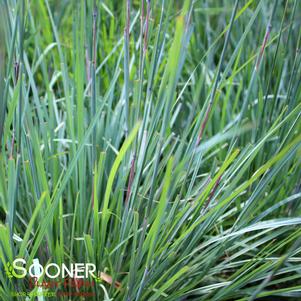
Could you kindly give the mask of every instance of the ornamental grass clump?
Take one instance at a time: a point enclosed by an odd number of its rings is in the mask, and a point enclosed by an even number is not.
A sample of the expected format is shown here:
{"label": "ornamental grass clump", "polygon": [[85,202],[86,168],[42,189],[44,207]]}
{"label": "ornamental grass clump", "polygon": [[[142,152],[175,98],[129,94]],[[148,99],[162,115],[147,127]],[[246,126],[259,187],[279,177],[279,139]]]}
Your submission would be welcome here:
{"label": "ornamental grass clump", "polygon": [[[301,2],[297,0],[275,1],[249,1],[185,0],[181,1],[107,0],[52,1],[0,0],[0,220],[0,300],[47,300],[52,298],[74,300],[123,300],[127,301],[184,300],[301,300],[301,217],[301,159],[301,92],[300,51],[301,33],[300,20]],[[62,277],[58,268],[63,267],[77,267],[68,277]]]}

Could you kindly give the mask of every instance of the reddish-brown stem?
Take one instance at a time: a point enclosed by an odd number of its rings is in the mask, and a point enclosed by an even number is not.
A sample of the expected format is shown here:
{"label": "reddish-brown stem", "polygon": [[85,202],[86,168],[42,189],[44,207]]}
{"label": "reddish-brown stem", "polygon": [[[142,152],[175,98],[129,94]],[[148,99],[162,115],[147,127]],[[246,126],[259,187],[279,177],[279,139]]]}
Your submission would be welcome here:
{"label": "reddish-brown stem", "polygon": [[92,60],[94,67],[94,71],[96,68],[96,35],[97,19],[97,8],[95,5],[93,13],[93,56]]}
{"label": "reddish-brown stem", "polygon": [[220,183],[222,175],[220,175],[214,185],[212,189],[206,202],[204,206],[204,210],[206,210],[209,205],[211,200],[215,193]]}
{"label": "reddish-brown stem", "polygon": [[206,125],[208,121],[209,116],[211,109],[212,105],[210,102],[206,112],[204,120],[201,125],[200,131],[197,139],[196,146],[198,146],[202,138]]}
{"label": "reddish-brown stem", "polygon": [[134,179],[135,173],[135,163],[136,157],[134,154],[131,164],[129,179],[128,184],[126,197],[125,202],[127,204],[131,194],[132,184]]}
{"label": "reddish-brown stem", "polygon": [[256,66],[256,71],[258,71],[263,55],[265,49],[271,32],[272,26],[269,22],[269,26],[268,24],[267,28],[262,45],[260,51],[257,61]]}
{"label": "reddish-brown stem", "polygon": [[13,154],[15,141],[15,137],[14,132],[12,136],[11,146],[11,150],[10,154],[9,159],[13,159]]}

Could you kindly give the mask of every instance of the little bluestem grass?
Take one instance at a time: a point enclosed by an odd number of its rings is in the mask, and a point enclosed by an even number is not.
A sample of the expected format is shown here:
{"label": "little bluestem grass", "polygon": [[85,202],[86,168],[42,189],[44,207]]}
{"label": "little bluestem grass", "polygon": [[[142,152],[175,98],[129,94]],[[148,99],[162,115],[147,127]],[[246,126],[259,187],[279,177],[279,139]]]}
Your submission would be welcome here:
{"label": "little bluestem grass", "polygon": [[[301,296],[301,232],[300,228],[301,170],[301,103],[300,0],[254,1],[185,0],[181,1],[107,0],[52,1],[0,0],[0,259],[0,300],[25,300],[20,296],[12,296],[13,291],[30,291],[27,280],[21,281],[6,275],[5,268],[16,258],[25,258],[29,266],[37,257],[40,263],[54,262],[58,263],[90,262],[97,266],[96,285],[92,288],[93,300],[169,300],[173,301],[188,300],[299,300]],[[44,295],[43,300],[52,299]]]}

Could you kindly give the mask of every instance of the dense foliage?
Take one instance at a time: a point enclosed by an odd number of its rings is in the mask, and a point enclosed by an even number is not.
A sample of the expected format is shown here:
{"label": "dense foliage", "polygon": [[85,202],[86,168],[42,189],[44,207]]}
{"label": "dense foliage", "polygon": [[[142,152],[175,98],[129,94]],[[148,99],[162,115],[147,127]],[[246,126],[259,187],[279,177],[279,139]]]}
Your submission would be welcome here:
{"label": "dense foliage", "polygon": [[276,1],[258,0],[183,0],[179,1],[51,0],[0,0],[1,22],[0,39],[0,239],[0,300],[12,300],[11,291],[29,291],[28,280],[9,278],[5,272],[6,263],[24,257],[28,263],[37,258],[41,264],[54,263],[90,262],[97,265],[99,280],[93,290],[95,300],[213,300],[301,300],[301,189],[301,84],[301,2],[297,0]]}

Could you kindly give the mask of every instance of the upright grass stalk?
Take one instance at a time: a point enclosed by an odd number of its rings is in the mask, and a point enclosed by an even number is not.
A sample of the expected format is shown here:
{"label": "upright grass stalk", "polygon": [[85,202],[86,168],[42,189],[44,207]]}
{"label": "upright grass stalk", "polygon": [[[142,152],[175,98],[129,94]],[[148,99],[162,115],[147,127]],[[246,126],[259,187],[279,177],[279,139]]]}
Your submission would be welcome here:
{"label": "upright grass stalk", "polygon": [[20,83],[19,88],[20,88],[19,95],[19,99],[18,106],[19,104],[18,123],[18,133],[17,137],[18,141],[18,148],[17,152],[20,153],[21,145],[21,140],[22,134],[21,136],[22,126],[22,113],[23,93],[22,89],[23,85],[22,83],[23,77],[23,64],[24,59],[23,58],[24,36],[24,30],[25,24],[24,26],[25,8],[25,0],[22,0],[19,23],[19,62],[17,62],[18,66],[16,74],[16,83],[19,79]]}
{"label": "upright grass stalk", "polygon": [[[91,75],[92,73],[92,87],[91,116],[95,116],[96,112],[96,70],[97,50],[97,36],[96,38],[97,30],[97,17],[98,13],[96,12],[98,11],[95,0],[94,2],[93,0],[93,22],[92,43],[92,62],[91,66],[92,70]],[[93,165],[94,165],[96,158],[96,129],[93,130],[92,141],[92,159]]]}
{"label": "upright grass stalk", "polygon": [[130,0],[126,0],[126,23],[124,31],[124,69],[125,95],[125,106],[124,104],[125,110],[125,133],[126,137],[128,135],[129,127],[129,47],[130,39],[129,35],[130,29]]}
{"label": "upright grass stalk", "polygon": [[[85,49],[84,47],[85,43],[84,39],[85,27],[85,5],[84,1],[80,1],[77,5],[76,18],[77,22],[76,35],[76,44],[75,42],[76,56],[75,60],[76,62],[75,70],[76,78],[76,89],[77,111],[77,132],[78,142],[81,143],[83,139],[85,132],[85,122],[84,118],[85,112],[84,99],[85,101],[84,92],[84,75]],[[78,185],[80,192],[79,196],[80,200],[80,211],[81,213],[78,225],[78,229],[79,233],[82,232],[83,227],[85,219],[84,212],[87,205],[86,194],[87,185],[86,178],[83,176],[86,172],[86,161],[85,163],[86,152],[84,151],[79,161],[78,168]],[[94,142],[92,137],[92,145],[94,145],[93,142]]]}
{"label": "upright grass stalk", "polygon": [[[6,57],[6,54],[5,43],[1,43],[0,50],[0,87],[1,91],[4,91],[5,83],[4,79],[5,71],[5,66],[4,62]],[[4,127],[4,122],[6,110],[6,104],[4,100],[4,96],[2,92],[0,95],[0,148],[1,150],[2,146],[2,138]],[[6,33],[7,35],[6,29],[5,31],[6,25],[4,23],[5,21],[4,6],[1,2],[0,9],[1,13],[0,14],[0,38],[2,41],[6,41]]]}

